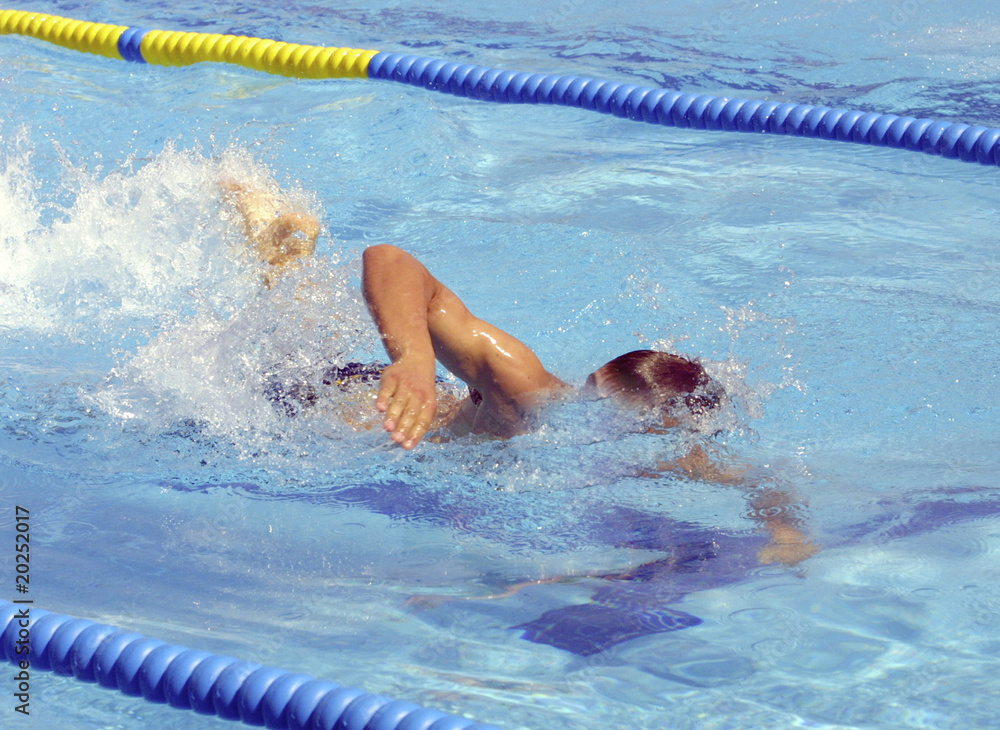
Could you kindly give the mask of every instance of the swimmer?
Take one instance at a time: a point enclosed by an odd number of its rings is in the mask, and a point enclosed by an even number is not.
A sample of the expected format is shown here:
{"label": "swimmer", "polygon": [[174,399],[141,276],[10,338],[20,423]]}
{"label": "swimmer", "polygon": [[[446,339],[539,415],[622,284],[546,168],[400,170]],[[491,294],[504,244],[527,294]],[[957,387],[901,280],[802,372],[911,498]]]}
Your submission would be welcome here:
{"label": "swimmer", "polygon": [[[509,333],[476,316],[413,255],[392,244],[370,246],[363,253],[362,292],[391,362],[378,373],[375,406],[391,439],[405,450],[413,450],[431,429],[445,428],[454,435],[480,434],[506,439],[530,430],[541,406],[574,393],[574,389],[545,368],[533,350]],[[640,349],[615,358],[591,373],[581,391],[583,397],[610,400],[652,417],[652,430],[673,429],[710,414],[727,400],[725,391],[698,363],[675,354]],[[320,224],[306,212],[294,209],[279,195],[235,184],[223,183],[226,198],[242,216],[245,231],[256,255],[266,264],[265,281],[269,285],[295,262],[312,253]],[[762,562],[798,563],[817,550],[801,533],[791,498],[781,491],[759,490],[751,503],[753,514],[772,536],[772,543],[760,555]],[[750,487],[738,472],[717,466],[704,448],[695,445],[687,456],[660,465],[653,477],[669,471],[688,478]],[[469,394],[463,400],[441,398],[435,371],[438,362],[468,386]]]}
{"label": "swimmer", "polygon": [[[571,387],[546,369],[530,348],[505,331],[477,317],[415,257],[396,246],[385,244],[369,247],[363,255],[362,291],[391,361],[376,378],[379,384],[375,405],[392,440],[407,451],[416,447],[431,428],[446,425],[454,435],[479,434],[508,438],[528,431],[541,405],[574,392]],[[582,391],[587,398],[609,398],[635,409],[657,413],[664,429],[678,426],[686,417],[705,414],[718,406],[725,397],[721,387],[710,378],[699,363],[668,353],[641,349],[616,358],[590,375]],[[270,288],[282,274],[313,253],[320,227],[316,219],[294,205],[279,192],[230,181],[222,181],[224,198],[238,213],[253,254],[265,264],[264,283]],[[440,415],[435,363],[439,363],[469,386],[469,396]],[[369,376],[370,366],[358,366]]]}

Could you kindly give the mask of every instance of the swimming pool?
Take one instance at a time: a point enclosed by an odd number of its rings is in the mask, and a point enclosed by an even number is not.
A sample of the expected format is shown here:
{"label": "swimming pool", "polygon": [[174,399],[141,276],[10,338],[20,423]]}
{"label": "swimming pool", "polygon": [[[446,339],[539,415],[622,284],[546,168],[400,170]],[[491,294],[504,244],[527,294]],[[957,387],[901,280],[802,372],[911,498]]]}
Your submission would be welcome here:
{"label": "swimming pool", "polygon": [[[0,192],[0,298],[3,526],[13,545],[15,504],[32,510],[34,601],[45,608],[106,622],[197,648],[303,672],[511,728],[692,727],[985,727],[996,714],[998,441],[996,170],[912,153],[807,140],[663,129],[570,109],[487,105],[372,81],[292,81],[225,66],[162,69],[92,58],[23,38],[0,38],[3,156]],[[985,4],[901,3],[679,3],[613,8],[593,2],[550,2],[531,11],[444,3],[415,12],[391,3],[325,8],[295,3],[273,10],[223,3],[105,3],[96,18],[70,3],[16,3],[15,7],[128,25],[245,34],[319,44],[397,50],[506,68],[576,73],[683,90],[866,109],[995,126],[995,12]],[[380,351],[355,290],[360,249],[378,241],[414,249],[471,307],[530,343],[553,370],[574,383],[618,352],[654,344],[703,358],[736,396],[728,431],[718,439],[732,459],[803,497],[809,528],[824,552],[795,569],[752,564],[759,542],[742,493],[714,485],[633,476],[679,446],[666,437],[617,436],[600,409],[569,406],[552,414],[540,432],[505,443],[431,443],[410,455],[388,448],[376,434],[350,434],[329,417],[282,420],[260,396],[262,368],[284,357],[305,367],[328,356],[373,359]],[[220,167],[247,172],[265,167],[322,216],[326,229],[308,298],[259,291],[213,186]],[[211,727],[221,722],[38,673],[30,727]],[[587,654],[523,639],[523,624],[542,632],[554,611],[586,621],[602,608],[701,620],[683,630],[647,633]],[[628,582],[594,578],[655,564],[667,554],[675,564]],[[501,597],[507,585],[576,575]]]}

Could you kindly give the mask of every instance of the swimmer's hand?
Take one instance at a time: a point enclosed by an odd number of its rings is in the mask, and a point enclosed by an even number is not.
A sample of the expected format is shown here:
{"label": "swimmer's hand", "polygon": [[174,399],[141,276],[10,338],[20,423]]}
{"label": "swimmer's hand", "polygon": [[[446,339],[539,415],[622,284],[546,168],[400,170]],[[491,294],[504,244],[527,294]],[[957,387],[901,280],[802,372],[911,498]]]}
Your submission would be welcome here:
{"label": "swimmer's hand", "polygon": [[415,448],[426,433],[434,418],[437,408],[435,381],[435,359],[416,356],[404,356],[385,369],[381,376],[379,393],[376,402],[376,408],[385,415],[383,426],[391,435],[392,440],[408,450]]}
{"label": "swimmer's hand", "polygon": [[[797,525],[798,520],[794,515],[790,515],[785,504],[786,509],[769,510],[765,508],[756,510],[755,514],[761,515],[763,525],[769,534],[770,539],[767,545],[759,550],[757,556],[759,563],[763,565],[777,563],[789,566],[795,566],[818,553],[821,549],[809,540]],[[770,492],[762,495],[757,501],[762,504],[767,500],[784,499],[787,495],[777,492]]]}
{"label": "swimmer's hand", "polygon": [[772,541],[758,551],[757,557],[759,564],[764,565],[778,563],[789,567],[794,566],[810,558],[819,552],[820,548],[804,538],[786,542],[778,542]]}

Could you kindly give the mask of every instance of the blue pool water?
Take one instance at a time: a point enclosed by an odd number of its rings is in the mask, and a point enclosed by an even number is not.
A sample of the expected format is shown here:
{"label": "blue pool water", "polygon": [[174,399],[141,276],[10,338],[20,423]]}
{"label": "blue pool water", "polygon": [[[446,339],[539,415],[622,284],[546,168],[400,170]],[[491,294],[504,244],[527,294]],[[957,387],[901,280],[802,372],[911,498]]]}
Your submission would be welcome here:
{"label": "blue pool water", "polygon": [[[1000,551],[997,169],[912,153],[821,141],[665,129],[567,108],[495,106],[377,81],[296,81],[225,66],[145,67],[86,56],[29,39],[0,37],[0,545],[14,543],[14,505],[32,511],[32,597],[37,605],[205,650],[293,670],[519,730],[632,728],[987,728],[1000,709],[997,556]],[[574,73],[681,90],[851,108],[997,126],[996,11],[985,2],[674,2],[614,6],[590,0],[547,0],[526,11],[502,4],[439,3],[416,10],[393,2],[328,5],[110,1],[95,7],[65,2],[14,3],[14,7],[124,25],[228,33],[404,52],[528,71]],[[735,397],[715,445],[760,482],[796,494],[819,555],[794,568],[756,564],[759,536],[744,492],[715,484],[636,476],[684,448],[676,436],[622,434],[619,414],[576,403],[553,409],[538,432],[506,442],[428,443],[412,454],[391,448],[378,433],[352,433],[337,421],[335,399],[304,419],[282,419],[263,396],[263,372],[277,361],[305,372],[325,360],[376,359],[381,349],[357,293],[360,250],[381,241],[411,249],[476,312],[528,342],[551,369],[573,383],[619,352],[652,345],[700,357]],[[221,174],[272,174],[325,223],[316,261],[286,285],[262,293],[214,183]],[[234,727],[41,672],[33,678],[32,717],[12,720],[11,679],[0,669],[3,727],[122,728]],[[578,622],[566,648],[551,640],[557,619]],[[4,576],[13,576],[13,550],[1,549]]]}

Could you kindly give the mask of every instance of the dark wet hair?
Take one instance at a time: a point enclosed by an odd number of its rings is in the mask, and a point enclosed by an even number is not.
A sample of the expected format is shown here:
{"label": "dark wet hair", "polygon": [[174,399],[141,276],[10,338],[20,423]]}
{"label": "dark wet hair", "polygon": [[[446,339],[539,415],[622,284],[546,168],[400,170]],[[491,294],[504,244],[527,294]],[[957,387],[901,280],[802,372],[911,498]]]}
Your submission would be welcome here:
{"label": "dark wet hair", "polygon": [[[700,364],[675,354],[650,350],[637,350],[622,355],[605,364],[597,372],[602,372],[601,389],[606,396],[619,398],[635,406],[653,410],[663,414],[676,413],[676,409],[681,406],[691,414],[698,415],[706,414],[719,406],[725,396],[724,388],[711,378]],[[587,387],[597,387],[596,372],[587,379]]]}

